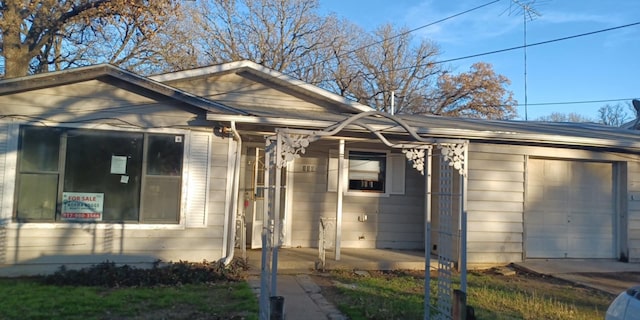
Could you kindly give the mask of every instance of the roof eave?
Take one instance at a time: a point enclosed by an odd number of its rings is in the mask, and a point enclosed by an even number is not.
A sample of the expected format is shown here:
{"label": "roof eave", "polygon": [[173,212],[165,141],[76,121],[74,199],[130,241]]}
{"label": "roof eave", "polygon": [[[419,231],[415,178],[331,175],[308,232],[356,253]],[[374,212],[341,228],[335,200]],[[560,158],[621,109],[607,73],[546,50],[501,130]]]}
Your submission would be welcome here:
{"label": "roof eave", "polygon": [[92,66],[82,67],[61,71],[8,79],[0,81],[0,95],[23,92],[33,90],[49,87],[69,84],[96,79],[107,76],[132,84],[136,86],[171,98],[202,109],[207,112],[223,112],[235,114],[247,114],[247,113],[211,100],[205,99],[156,81],[151,80],[133,73],[109,64],[101,64]]}
{"label": "roof eave", "polygon": [[[418,135],[439,138],[445,138],[488,141],[499,143],[514,143],[532,145],[542,145],[563,146],[567,147],[574,146],[615,149],[636,152],[640,151],[640,143],[608,139],[571,136],[552,135],[511,132],[480,131],[444,128],[417,128]],[[279,127],[296,128],[302,128],[322,130],[337,123],[332,121],[274,117],[263,117],[211,114],[207,114],[207,120],[223,122],[231,122]],[[368,124],[371,128],[393,134],[405,134],[405,130],[399,126],[390,127],[389,124]],[[348,131],[364,132],[369,131],[353,123],[344,129]]]}

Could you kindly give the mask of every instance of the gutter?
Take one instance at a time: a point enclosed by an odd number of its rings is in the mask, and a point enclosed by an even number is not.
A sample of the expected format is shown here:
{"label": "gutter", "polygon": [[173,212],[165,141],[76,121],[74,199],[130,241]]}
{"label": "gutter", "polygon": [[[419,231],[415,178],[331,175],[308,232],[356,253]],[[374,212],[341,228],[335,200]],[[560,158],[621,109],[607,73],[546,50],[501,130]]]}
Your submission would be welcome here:
{"label": "gutter", "polygon": [[229,231],[227,234],[228,237],[227,242],[227,256],[222,260],[225,266],[230,264],[234,257],[235,249],[236,226],[238,205],[239,179],[241,163],[242,140],[236,129],[235,121],[231,121],[231,131],[234,137],[237,142],[236,147],[236,153],[233,178],[232,197],[231,215]]}

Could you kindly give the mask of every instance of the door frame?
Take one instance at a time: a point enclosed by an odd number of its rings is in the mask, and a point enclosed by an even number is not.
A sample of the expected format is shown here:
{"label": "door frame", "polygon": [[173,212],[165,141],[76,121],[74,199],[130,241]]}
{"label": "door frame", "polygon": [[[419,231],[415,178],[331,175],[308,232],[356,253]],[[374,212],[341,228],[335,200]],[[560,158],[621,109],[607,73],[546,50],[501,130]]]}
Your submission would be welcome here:
{"label": "door frame", "polygon": [[[264,225],[264,220],[267,215],[263,211],[263,220],[257,221],[255,215],[258,205],[262,208],[264,204],[259,202],[256,197],[257,189],[256,183],[260,170],[257,170],[258,163],[254,160],[253,164],[248,163],[248,157],[250,156],[257,159],[259,149],[264,153],[264,144],[247,144],[243,146],[243,169],[241,181],[241,187],[239,191],[243,193],[239,198],[242,203],[244,210],[251,209],[251,214],[247,210],[244,215],[246,230],[251,226],[250,233],[244,231],[251,236],[247,237],[248,243],[242,244],[252,249],[258,249],[262,247],[261,240],[261,231]],[[283,201],[283,217],[284,233],[283,246],[291,246],[292,236],[292,218],[294,171],[295,163],[291,162],[287,167],[285,173],[285,179],[282,179],[283,187],[282,191]],[[251,195],[247,196],[248,193],[254,193]],[[250,180],[248,178],[249,174]]]}

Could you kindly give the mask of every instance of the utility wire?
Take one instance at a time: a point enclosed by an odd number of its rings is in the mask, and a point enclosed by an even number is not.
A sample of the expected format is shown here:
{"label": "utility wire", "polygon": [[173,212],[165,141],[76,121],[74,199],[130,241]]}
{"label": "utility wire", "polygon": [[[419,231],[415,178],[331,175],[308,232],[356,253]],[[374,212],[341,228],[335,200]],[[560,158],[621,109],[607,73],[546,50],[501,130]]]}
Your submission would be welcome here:
{"label": "utility wire", "polygon": [[[523,45],[496,50],[475,54],[454,58],[436,61],[432,61],[424,64],[419,64],[411,66],[407,66],[367,73],[359,73],[364,76],[372,76],[391,72],[395,71],[399,71],[422,67],[429,66],[457,61],[494,54],[516,50],[524,48],[538,46],[563,41],[611,31],[630,27],[640,25],[640,21],[619,26],[583,33],[549,40]],[[321,79],[317,81],[317,83],[328,82],[332,82],[341,79],[330,78],[332,79]]]}
{"label": "utility wire", "polygon": [[[628,24],[594,31],[585,33],[553,39],[529,44],[502,49],[471,55],[455,58],[431,62],[426,64],[407,67],[403,67],[394,69],[387,71],[394,71],[408,69],[430,65],[435,64],[439,64],[462,60],[472,58],[515,50],[525,48],[537,46],[582,37],[615,30],[635,26],[640,25],[640,22],[636,22]],[[371,73],[366,75],[372,75],[376,73]]]}
{"label": "utility wire", "polygon": [[[337,55],[331,57],[320,61],[315,64],[328,62],[334,59],[353,53],[384,42],[390,40],[409,34],[414,32],[434,25],[454,18],[462,15],[482,8],[501,1],[502,0],[495,0],[481,5],[435,21],[415,28],[407,31],[402,32],[390,37],[374,42],[368,44]],[[305,68],[307,68],[310,66],[304,66],[293,70],[287,73],[290,75]]]}
{"label": "utility wire", "polygon": [[600,103],[609,102],[630,101],[637,98],[619,98],[619,99],[597,100],[590,100],[576,101],[554,102],[529,103],[529,106],[538,106],[559,105],[579,104]]}

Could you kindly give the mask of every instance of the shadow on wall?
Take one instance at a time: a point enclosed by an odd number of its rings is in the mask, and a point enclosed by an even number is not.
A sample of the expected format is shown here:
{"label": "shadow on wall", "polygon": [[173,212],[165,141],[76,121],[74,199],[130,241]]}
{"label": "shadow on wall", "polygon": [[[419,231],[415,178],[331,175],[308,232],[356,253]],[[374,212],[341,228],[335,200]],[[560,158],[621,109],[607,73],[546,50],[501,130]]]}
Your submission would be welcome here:
{"label": "shadow on wall", "polygon": [[137,268],[150,268],[160,260],[158,257],[141,255],[107,254],[80,254],[78,255],[43,255],[37,258],[21,261],[18,263],[9,265],[3,264],[0,268],[0,276],[7,277],[29,276],[49,274],[59,270],[63,266],[68,270],[75,270],[93,266],[105,262],[114,262],[120,265],[126,265]]}
{"label": "shadow on wall", "polygon": [[[149,255],[138,255],[124,254],[124,227],[116,228],[111,224],[105,226],[97,229],[97,224],[80,224],[60,230],[54,236],[58,243],[54,246],[45,242],[47,237],[23,239],[20,234],[25,223],[17,223],[15,228],[7,228],[11,219],[2,219],[0,223],[0,276],[14,277],[19,276],[28,276],[53,273],[63,266],[68,269],[80,269],[108,261],[139,268],[150,267],[159,261],[160,257]],[[44,248],[45,246],[48,252],[44,254],[37,248]],[[77,233],[84,234],[83,238],[78,241]]]}

